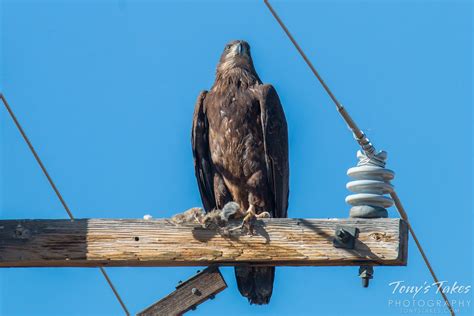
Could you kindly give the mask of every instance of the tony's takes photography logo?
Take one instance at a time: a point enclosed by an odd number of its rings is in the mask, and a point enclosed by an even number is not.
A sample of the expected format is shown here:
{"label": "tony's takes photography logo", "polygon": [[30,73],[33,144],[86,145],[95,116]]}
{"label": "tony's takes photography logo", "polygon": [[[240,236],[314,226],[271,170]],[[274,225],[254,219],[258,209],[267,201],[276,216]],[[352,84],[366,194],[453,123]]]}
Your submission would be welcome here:
{"label": "tony's takes photography logo", "polygon": [[388,300],[388,307],[398,309],[401,314],[439,314],[450,313],[446,303],[441,297],[440,292],[449,295],[450,301],[449,301],[455,312],[468,311],[471,309],[471,285],[463,284],[456,281],[453,284],[447,281],[433,282],[425,282],[421,284],[411,284],[401,280],[389,282],[388,286],[391,288],[392,297]]}

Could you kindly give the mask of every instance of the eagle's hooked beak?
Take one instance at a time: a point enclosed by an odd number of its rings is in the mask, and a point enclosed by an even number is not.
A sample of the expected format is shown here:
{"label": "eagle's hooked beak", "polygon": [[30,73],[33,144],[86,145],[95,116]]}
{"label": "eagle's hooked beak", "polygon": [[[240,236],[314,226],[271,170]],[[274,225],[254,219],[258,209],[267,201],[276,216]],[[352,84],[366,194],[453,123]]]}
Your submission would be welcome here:
{"label": "eagle's hooked beak", "polygon": [[236,49],[236,50],[239,55],[242,55],[243,50],[243,46],[242,43],[238,43]]}

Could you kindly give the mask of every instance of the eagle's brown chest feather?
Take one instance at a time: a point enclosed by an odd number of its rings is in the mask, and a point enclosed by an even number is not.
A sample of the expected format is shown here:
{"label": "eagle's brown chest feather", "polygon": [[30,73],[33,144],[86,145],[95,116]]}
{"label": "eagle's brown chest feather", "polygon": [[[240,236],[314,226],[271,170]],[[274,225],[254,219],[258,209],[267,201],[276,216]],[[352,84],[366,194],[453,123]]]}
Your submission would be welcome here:
{"label": "eagle's brown chest feather", "polygon": [[233,177],[242,178],[248,178],[255,172],[265,167],[265,160],[263,138],[259,103],[253,96],[246,93],[236,93],[220,97],[219,102],[210,102],[216,106],[206,108],[209,125],[209,142],[212,160],[216,167],[226,169],[222,171],[229,172]]}
{"label": "eagle's brown chest feather", "polygon": [[229,93],[225,95],[209,95],[206,99],[206,113],[209,125],[209,143],[212,162],[217,172],[223,176],[225,182],[235,201],[247,204],[249,191],[266,183],[266,170],[265,153],[259,103],[256,97],[247,90],[246,92]]}

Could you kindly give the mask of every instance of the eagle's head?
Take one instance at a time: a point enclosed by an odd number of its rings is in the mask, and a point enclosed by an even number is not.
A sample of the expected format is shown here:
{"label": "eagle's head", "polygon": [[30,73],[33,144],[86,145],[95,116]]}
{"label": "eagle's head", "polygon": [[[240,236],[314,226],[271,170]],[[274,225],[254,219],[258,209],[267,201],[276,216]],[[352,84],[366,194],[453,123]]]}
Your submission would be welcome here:
{"label": "eagle's head", "polygon": [[232,70],[236,68],[240,68],[251,72],[255,72],[250,52],[250,48],[249,44],[245,41],[241,40],[235,40],[230,42],[226,45],[222,54],[217,68],[217,72],[225,73]]}
{"label": "eagle's head", "polygon": [[230,42],[226,45],[219,62],[216,73],[216,78],[212,90],[216,92],[226,92],[230,87],[235,86],[241,89],[249,87],[255,84],[259,84],[261,82],[254,68],[250,52],[250,46],[246,41],[240,40],[236,40]]}

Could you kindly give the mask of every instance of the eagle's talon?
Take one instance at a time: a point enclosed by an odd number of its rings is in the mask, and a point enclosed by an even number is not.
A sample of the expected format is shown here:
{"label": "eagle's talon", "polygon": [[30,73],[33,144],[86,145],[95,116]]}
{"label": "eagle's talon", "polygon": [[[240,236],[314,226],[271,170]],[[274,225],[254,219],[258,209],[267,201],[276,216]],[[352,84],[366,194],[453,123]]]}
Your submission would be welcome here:
{"label": "eagle's talon", "polygon": [[261,212],[263,213],[256,214],[255,217],[259,219],[264,218],[271,218],[271,214],[268,212]]}
{"label": "eagle's talon", "polygon": [[271,218],[271,214],[268,212],[262,212],[258,214],[255,213],[255,207],[254,205],[250,205],[249,209],[246,211],[242,223],[239,227],[234,228],[233,230],[240,229],[242,233],[248,232],[249,235],[254,235],[254,224],[257,219],[266,218]]}

